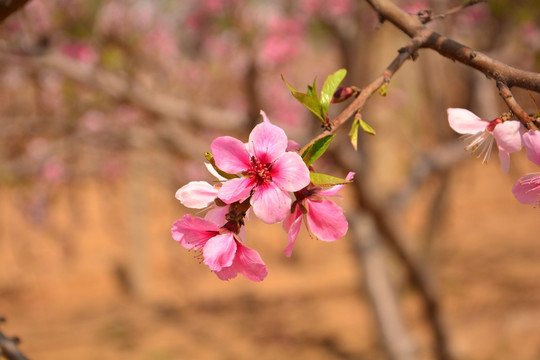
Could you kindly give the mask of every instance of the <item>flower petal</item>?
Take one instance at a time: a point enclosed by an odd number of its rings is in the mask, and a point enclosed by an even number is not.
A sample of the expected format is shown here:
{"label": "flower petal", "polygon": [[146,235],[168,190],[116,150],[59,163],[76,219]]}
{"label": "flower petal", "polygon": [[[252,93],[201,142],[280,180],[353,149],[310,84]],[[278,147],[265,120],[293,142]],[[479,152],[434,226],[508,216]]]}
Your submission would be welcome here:
{"label": "flower petal", "polygon": [[540,131],[535,130],[531,130],[523,134],[523,142],[525,146],[528,158],[531,161],[539,166],[540,166]]}
{"label": "flower petal", "polygon": [[204,218],[209,221],[221,226],[227,222],[226,217],[225,217],[229,210],[229,205],[225,205],[227,206],[216,206],[209,210],[206,214]]}
{"label": "flower petal", "polygon": [[240,173],[250,168],[250,156],[245,147],[244,143],[237,139],[227,136],[219,137],[212,142],[211,147],[215,162],[217,167],[226,173],[233,174]]}
{"label": "flower petal", "polygon": [[449,124],[452,129],[457,132],[461,134],[474,134],[478,132],[483,131],[487,126],[489,122],[481,119],[476,115],[468,110],[459,108],[448,108],[447,111]]}
{"label": "flower petal", "polygon": [[215,271],[216,276],[217,275],[219,279],[227,281],[231,279],[236,277],[238,272],[237,271],[234,267],[235,266],[231,266],[229,267],[223,268],[219,271]]}
{"label": "flower petal", "polygon": [[185,206],[190,208],[201,209],[205,208],[214,202],[214,200],[217,196],[218,190],[208,183],[204,181],[194,181],[187,184],[181,188],[176,192],[175,197]]}
{"label": "flower petal", "polygon": [[270,163],[285,152],[287,147],[287,137],[284,131],[280,128],[267,122],[264,122],[257,125],[252,131],[249,137],[249,143],[250,152],[262,163]]}
{"label": "flower petal", "polygon": [[204,263],[209,266],[210,269],[214,271],[219,271],[223,268],[231,266],[237,250],[237,244],[232,233],[228,233],[217,235],[208,240],[203,249]]}
{"label": "flower petal", "polygon": [[263,261],[258,252],[243,245],[237,242],[237,249],[234,261],[234,267],[236,271],[237,271],[250,280],[255,281],[260,281],[264,280],[268,272],[266,266]]}
{"label": "flower petal", "polygon": [[255,215],[265,222],[270,223],[281,222],[286,217],[291,205],[291,200],[290,195],[279,188],[273,183],[265,183],[255,188],[255,191],[251,199],[251,202]]}
{"label": "flower petal", "polygon": [[184,248],[197,250],[202,248],[210,238],[214,237],[219,232],[219,227],[214,223],[198,217],[192,217],[189,213],[179,220],[175,221],[171,230],[171,234],[174,240],[178,241]]}
{"label": "flower petal", "polygon": [[325,241],[334,241],[344,236],[348,229],[348,224],[343,212],[342,208],[333,202],[328,200],[314,201],[307,199],[307,204],[308,208],[307,219],[310,231],[319,239]]}
{"label": "flower petal", "polygon": [[504,173],[508,174],[509,169],[510,167],[510,157],[509,153],[500,147],[499,148],[499,157],[502,169]]}
{"label": "flower petal", "polygon": [[523,128],[522,124],[518,121],[506,121],[496,125],[492,133],[497,143],[498,147],[503,149],[509,153],[515,152],[521,150],[522,146],[522,140],[521,131]]}
{"label": "flower petal", "polygon": [[302,221],[302,214],[299,206],[295,206],[295,211],[287,216],[283,223],[283,229],[287,232],[288,236],[288,244],[284,251],[285,255],[290,258],[295,242],[300,230]]}
{"label": "flower petal", "polygon": [[245,199],[249,196],[251,191],[255,185],[252,179],[248,178],[236,178],[227,181],[222,185],[218,192],[218,197],[225,202],[230,204],[237,201],[241,201]]}
{"label": "flower petal", "polygon": [[292,192],[297,191],[307,186],[310,182],[309,170],[302,159],[297,153],[291,152],[286,152],[279,157],[272,166],[270,173],[272,177],[272,181],[283,190]]}
{"label": "flower petal", "polygon": [[527,204],[532,204],[536,205],[540,204],[540,173],[536,173],[534,174],[529,174],[517,180],[512,189],[514,195],[519,202]]}

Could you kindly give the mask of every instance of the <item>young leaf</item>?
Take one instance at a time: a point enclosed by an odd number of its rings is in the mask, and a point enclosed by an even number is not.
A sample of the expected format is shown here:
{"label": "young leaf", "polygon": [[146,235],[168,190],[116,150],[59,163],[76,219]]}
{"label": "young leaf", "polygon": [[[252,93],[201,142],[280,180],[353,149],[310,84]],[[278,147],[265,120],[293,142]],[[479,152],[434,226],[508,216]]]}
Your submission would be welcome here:
{"label": "young leaf", "polygon": [[376,135],[376,133],[374,129],[368,124],[360,118],[359,119],[360,125],[364,132],[365,132],[371,135]]}
{"label": "young leaf", "polygon": [[309,166],[309,161],[310,161],[313,149],[313,144],[312,144],[303,152],[302,157],[303,160],[306,165]]}
{"label": "young leaf", "polygon": [[307,166],[311,165],[317,159],[325,152],[329,145],[331,141],[335,136],[333,133],[332,135],[328,135],[322,138],[317,140],[314,144],[310,145],[302,155],[302,157]]}
{"label": "young leaf", "polygon": [[350,183],[351,181],[344,179],[320,173],[310,172],[310,178],[312,183],[317,186],[331,186]]}
{"label": "young leaf", "polygon": [[352,124],[351,129],[349,133],[350,140],[352,145],[356,152],[357,150],[358,132],[358,128],[360,124],[360,121],[356,116]]}
{"label": "young leaf", "polygon": [[227,179],[233,179],[238,177],[238,176],[231,174],[229,174],[223,171],[216,166],[215,161],[211,152],[205,152],[205,156],[206,158],[219,175]]}
{"label": "young leaf", "polygon": [[320,102],[322,106],[323,115],[327,114],[328,112],[329,105],[334,94],[339,85],[342,81],[346,75],[347,71],[344,69],[340,69],[333,74],[327,77],[323,85],[321,92],[321,97]]}
{"label": "young leaf", "polygon": [[306,107],[313,113],[324,123],[324,118],[322,115],[322,106],[316,93],[315,80],[312,88],[308,87],[308,93],[306,94],[300,92],[296,90],[289,84],[286,81],[282,74],[282,79],[295,98]]}

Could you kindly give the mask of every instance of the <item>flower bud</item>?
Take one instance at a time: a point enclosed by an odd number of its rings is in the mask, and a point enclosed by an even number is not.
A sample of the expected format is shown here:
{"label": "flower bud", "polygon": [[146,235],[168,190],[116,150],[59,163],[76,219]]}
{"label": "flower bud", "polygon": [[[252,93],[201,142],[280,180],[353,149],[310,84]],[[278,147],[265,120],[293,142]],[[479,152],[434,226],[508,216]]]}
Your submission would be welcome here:
{"label": "flower bud", "polygon": [[348,87],[342,88],[344,87],[339,87],[334,93],[332,99],[331,98],[331,103],[338,103],[346,100],[356,92],[350,87]]}

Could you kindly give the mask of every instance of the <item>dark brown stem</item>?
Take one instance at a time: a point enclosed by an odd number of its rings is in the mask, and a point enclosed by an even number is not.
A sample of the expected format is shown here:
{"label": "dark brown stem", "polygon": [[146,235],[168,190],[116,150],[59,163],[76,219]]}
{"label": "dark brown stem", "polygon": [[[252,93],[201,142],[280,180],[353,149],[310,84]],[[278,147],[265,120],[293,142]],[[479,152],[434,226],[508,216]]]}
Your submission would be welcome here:
{"label": "dark brown stem", "polygon": [[[494,59],[478,51],[472,49],[425,27],[421,20],[417,17],[406,13],[397,6],[388,0],[366,0],[379,15],[381,19],[387,20],[409,36],[421,41],[420,48],[429,48],[450,59],[464,64],[481,72],[498,83],[503,83],[507,88],[518,87],[540,93],[540,74],[521,70],[508,65]],[[530,126],[532,119],[528,116],[517,117],[525,126]]]}
{"label": "dark brown stem", "polygon": [[390,79],[403,64],[407,60],[414,57],[414,55],[421,44],[421,42],[413,38],[413,42],[407,46],[399,50],[399,54],[395,58],[382,74],[369,84],[361,89],[360,93],[352,103],[348,105],[346,109],[339,114],[334,120],[330,121],[330,125],[331,129],[323,132],[313,139],[298,152],[301,154],[312,144],[319,139],[336,132],[338,128],[357,112],[361,111],[367,100],[384,85],[388,83]]}
{"label": "dark brown stem", "polygon": [[534,123],[527,112],[518,104],[511,91],[507,85],[501,82],[497,82],[497,87],[498,85],[500,95],[506,103],[509,108],[512,112],[524,125],[528,130],[538,130],[538,127]]}
{"label": "dark brown stem", "polygon": [[[9,360],[30,360],[18,349],[17,345],[20,341],[16,338],[11,338],[7,337],[0,331],[0,358],[4,357]],[[0,322],[6,321],[4,318],[0,318]]]}
{"label": "dark brown stem", "polygon": [[0,23],[1,23],[8,17],[12,14],[20,9],[27,4],[30,0],[0,0]]}

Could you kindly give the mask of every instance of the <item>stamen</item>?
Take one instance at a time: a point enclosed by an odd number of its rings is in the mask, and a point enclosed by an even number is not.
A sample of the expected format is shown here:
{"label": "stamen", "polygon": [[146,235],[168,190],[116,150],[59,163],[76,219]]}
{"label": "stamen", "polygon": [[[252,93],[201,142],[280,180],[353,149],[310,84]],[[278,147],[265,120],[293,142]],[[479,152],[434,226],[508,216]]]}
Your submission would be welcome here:
{"label": "stamen", "polygon": [[482,157],[482,163],[487,163],[490,157],[491,151],[493,146],[494,138],[488,131],[484,131],[474,134],[467,134],[462,136],[461,138],[467,145],[464,149],[470,151],[478,158]]}

